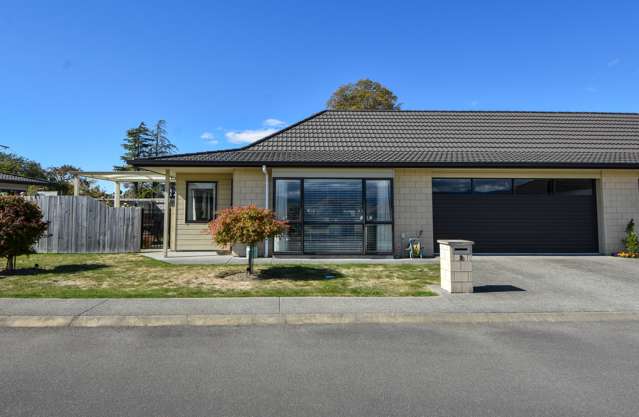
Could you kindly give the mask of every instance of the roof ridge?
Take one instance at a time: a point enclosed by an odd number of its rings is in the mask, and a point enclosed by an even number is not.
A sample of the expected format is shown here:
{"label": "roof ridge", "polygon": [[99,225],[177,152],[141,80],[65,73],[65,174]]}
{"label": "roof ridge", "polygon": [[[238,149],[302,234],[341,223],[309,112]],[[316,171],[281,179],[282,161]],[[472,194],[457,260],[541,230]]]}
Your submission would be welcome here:
{"label": "roof ridge", "polygon": [[48,182],[50,181],[41,178],[31,177],[20,174],[13,173],[2,170],[0,170],[0,174],[10,175],[13,176],[26,179],[33,180]]}
{"label": "roof ridge", "polygon": [[586,115],[590,114],[601,115],[639,115],[639,112],[608,112],[586,111],[556,111],[534,110],[440,110],[442,109],[432,110],[409,109],[403,110],[350,110],[328,109],[323,112],[339,113],[337,112],[350,113],[506,113],[529,114],[579,114]]}
{"label": "roof ridge", "polygon": [[153,157],[133,159],[126,162],[131,163],[139,163],[143,161],[157,160],[161,159],[208,154],[213,154],[227,152],[234,152],[246,150],[267,140],[299,125],[324,113],[328,110],[322,110],[311,115],[291,125],[276,131],[269,135],[256,141],[241,147],[235,148],[188,153],[174,154]]}

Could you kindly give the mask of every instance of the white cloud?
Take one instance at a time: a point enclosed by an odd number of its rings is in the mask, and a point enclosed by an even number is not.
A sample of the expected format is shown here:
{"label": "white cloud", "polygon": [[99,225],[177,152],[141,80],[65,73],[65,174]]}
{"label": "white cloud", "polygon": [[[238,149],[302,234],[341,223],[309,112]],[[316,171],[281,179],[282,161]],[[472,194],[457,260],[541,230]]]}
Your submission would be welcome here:
{"label": "white cloud", "polygon": [[619,64],[622,61],[618,58],[616,58],[608,62],[608,67],[613,67]]}
{"label": "white cloud", "polygon": [[598,89],[597,88],[592,86],[588,86],[587,88],[586,86],[586,91],[590,93],[594,93],[598,92]]}
{"label": "white cloud", "polygon": [[206,141],[211,144],[218,144],[219,142],[216,138],[214,134],[210,132],[206,131],[201,134],[200,138]]}
{"label": "white cloud", "polygon": [[245,144],[254,142],[276,132],[278,129],[270,128],[266,128],[262,129],[254,129],[256,130],[249,129],[241,131],[228,131],[225,135],[229,142],[237,144]]}
{"label": "white cloud", "polygon": [[263,125],[269,127],[281,127],[285,125],[286,124],[285,122],[278,119],[273,118],[269,118],[263,121]]}

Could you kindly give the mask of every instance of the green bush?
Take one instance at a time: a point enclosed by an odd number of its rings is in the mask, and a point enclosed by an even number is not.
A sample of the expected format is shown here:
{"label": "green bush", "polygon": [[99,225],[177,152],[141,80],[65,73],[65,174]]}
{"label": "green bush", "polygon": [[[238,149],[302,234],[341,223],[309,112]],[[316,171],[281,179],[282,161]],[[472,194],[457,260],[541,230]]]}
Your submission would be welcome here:
{"label": "green bush", "polygon": [[631,219],[626,228],[625,232],[626,234],[623,240],[625,251],[632,254],[639,253],[639,237],[635,229],[634,219]]}
{"label": "green bush", "polygon": [[33,247],[46,231],[47,227],[47,223],[43,221],[42,213],[40,209],[36,204],[26,201],[24,198],[15,196],[4,196],[0,198],[0,257],[7,258],[6,271],[13,272],[15,265],[15,258],[20,255],[30,254],[34,252]]}

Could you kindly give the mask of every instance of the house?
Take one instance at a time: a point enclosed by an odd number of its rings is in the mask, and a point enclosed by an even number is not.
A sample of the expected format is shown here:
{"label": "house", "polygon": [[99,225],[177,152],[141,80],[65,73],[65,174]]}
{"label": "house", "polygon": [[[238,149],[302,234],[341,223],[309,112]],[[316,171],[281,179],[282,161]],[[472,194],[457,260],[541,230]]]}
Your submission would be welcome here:
{"label": "house", "polygon": [[274,209],[279,217],[291,223],[288,234],[259,248],[262,254],[313,255],[385,255],[404,256],[408,238],[420,237],[428,254],[436,253],[435,240],[445,238],[461,238],[476,241],[476,253],[609,253],[621,249],[625,226],[633,218],[639,220],[639,113],[606,113],[455,111],[328,111],[318,113],[252,144],[238,149],[167,156],[131,161],[137,167],[175,177],[177,196],[172,218],[171,248],[178,251],[221,250],[206,233],[206,224],[216,211],[231,206],[255,205]]}
{"label": "house", "polygon": [[0,193],[15,194],[25,193],[29,186],[43,187],[50,186],[49,182],[44,180],[26,177],[18,175],[0,172]]}

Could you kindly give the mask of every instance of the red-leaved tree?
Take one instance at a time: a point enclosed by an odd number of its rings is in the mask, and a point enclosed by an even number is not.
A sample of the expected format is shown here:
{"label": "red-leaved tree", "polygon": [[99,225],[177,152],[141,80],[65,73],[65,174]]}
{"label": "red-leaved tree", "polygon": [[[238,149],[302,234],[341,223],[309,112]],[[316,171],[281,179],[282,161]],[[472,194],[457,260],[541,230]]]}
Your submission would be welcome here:
{"label": "red-leaved tree", "polygon": [[0,198],[0,257],[7,258],[6,271],[13,272],[15,268],[16,256],[33,253],[33,247],[44,234],[47,228],[47,223],[43,221],[43,216],[41,210],[37,205],[17,196],[4,196]]}
{"label": "red-leaved tree", "polygon": [[[246,245],[251,248],[261,241],[279,236],[286,232],[288,228],[288,222],[277,220],[274,212],[268,209],[258,208],[253,205],[244,207],[236,207],[224,209],[218,212],[217,217],[209,223],[209,230],[214,240],[219,244],[232,246],[238,243]],[[253,262],[254,254],[252,250],[249,252],[247,273],[251,275],[254,273]]]}

